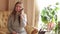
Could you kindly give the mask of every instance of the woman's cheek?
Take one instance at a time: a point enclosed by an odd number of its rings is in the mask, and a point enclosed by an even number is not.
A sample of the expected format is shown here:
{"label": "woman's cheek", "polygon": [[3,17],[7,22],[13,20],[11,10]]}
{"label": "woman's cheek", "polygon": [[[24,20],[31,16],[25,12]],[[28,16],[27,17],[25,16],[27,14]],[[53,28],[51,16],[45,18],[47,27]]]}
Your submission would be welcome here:
{"label": "woman's cheek", "polygon": [[18,8],[17,6],[15,10],[19,12],[20,10],[19,6]]}
{"label": "woman's cheek", "polygon": [[18,6],[17,10],[20,11],[20,8]]}

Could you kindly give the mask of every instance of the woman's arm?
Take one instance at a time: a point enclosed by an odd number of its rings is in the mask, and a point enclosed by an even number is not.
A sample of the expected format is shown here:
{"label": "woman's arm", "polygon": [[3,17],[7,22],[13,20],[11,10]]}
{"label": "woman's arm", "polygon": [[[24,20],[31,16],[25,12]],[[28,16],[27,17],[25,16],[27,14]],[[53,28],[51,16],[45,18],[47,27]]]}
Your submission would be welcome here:
{"label": "woman's arm", "polygon": [[11,34],[13,31],[11,27],[13,27],[11,25],[12,21],[11,16],[9,16],[8,21],[8,26],[7,24],[8,28],[8,30],[9,30]]}
{"label": "woman's arm", "polygon": [[21,17],[21,27],[25,27],[27,22],[27,18],[26,14],[22,14]]}

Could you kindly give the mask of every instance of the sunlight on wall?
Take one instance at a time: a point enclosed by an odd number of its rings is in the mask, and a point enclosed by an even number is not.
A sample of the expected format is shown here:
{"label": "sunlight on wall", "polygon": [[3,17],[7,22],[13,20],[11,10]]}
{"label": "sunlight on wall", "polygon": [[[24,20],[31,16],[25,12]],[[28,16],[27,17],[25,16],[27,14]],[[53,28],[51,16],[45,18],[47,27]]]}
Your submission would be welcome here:
{"label": "sunlight on wall", "polygon": [[[57,2],[59,2],[60,4],[60,0],[36,0],[36,4],[38,8],[38,10],[41,14],[41,11],[43,8],[48,6],[49,5],[53,5]],[[41,16],[39,14],[39,20],[38,25],[38,29],[41,29],[43,25],[41,20]],[[58,12],[58,19],[60,22],[60,9]]]}

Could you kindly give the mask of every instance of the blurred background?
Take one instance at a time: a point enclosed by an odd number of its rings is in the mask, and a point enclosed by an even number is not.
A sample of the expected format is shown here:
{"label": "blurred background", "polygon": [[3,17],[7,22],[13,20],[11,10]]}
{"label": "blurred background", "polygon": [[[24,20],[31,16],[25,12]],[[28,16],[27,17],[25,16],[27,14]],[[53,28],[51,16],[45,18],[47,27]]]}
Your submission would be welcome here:
{"label": "blurred background", "polygon": [[[9,32],[7,28],[7,21],[8,21],[8,18],[12,11],[13,11],[13,9],[16,2],[18,1],[22,1],[23,2],[23,6],[24,6],[24,11],[27,14],[27,19],[28,21],[27,22],[26,30],[28,34],[31,34],[33,32],[33,34],[38,34],[41,28],[42,31],[45,31],[46,33],[45,34],[59,34],[60,31],[60,27],[59,27],[60,25],[59,24],[60,24],[60,0],[0,0],[0,34],[9,34]],[[36,31],[36,32],[33,32],[33,31]],[[52,26],[51,25],[52,25]],[[51,27],[50,26],[51,26]]]}

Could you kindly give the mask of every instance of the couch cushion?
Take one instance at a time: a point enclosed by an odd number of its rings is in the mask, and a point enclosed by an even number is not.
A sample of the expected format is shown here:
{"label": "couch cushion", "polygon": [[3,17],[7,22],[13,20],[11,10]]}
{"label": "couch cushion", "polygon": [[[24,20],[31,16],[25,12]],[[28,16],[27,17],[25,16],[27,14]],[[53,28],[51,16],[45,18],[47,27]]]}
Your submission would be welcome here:
{"label": "couch cushion", "polygon": [[8,32],[7,25],[8,16],[9,16],[11,12],[9,11],[0,11],[0,34],[2,32],[7,33]]}

